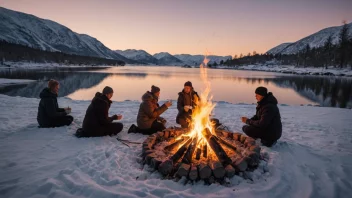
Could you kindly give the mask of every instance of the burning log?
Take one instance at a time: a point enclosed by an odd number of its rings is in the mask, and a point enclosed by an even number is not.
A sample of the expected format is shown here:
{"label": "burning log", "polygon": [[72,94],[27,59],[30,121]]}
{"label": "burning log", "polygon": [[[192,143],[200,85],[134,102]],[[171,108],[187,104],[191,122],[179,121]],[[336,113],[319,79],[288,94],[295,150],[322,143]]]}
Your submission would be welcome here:
{"label": "burning log", "polygon": [[198,178],[198,171],[196,166],[192,165],[190,169],[189,175],[189,179],[194,181],[195,180]]}
{"label": "burning log", "polygon": [[178,172],[177,170],[176,174],[178,177],[183,177],[183,176],[187,177],[190,169],[190,165],[182,163],[178,169]]}
{"label": "burning log", "polygon": [[237,146],[235,146],[229,142],[219,137],[216,137],[218,141],[226,146],[231,149],[237,152],[238,152],[237,148],[235,147]]}
{"label": "burning log", "polygon": [[192,157],[195,150],[196,149],[197,141],[198,138],[196,137],[192,139],[192,143],[188,146],[187,150],[182,160],[183,163],[190,164],[192,161]]}
{"label": "burning log", "polygon": [[167,175],[171,173],[173,168],[173,166],[184,154],[187,149],[189,144],[190,144],[192,139],[188,139],[188,140],[185,144],[180,147],[176,153],[167,160],[161,163],[158,168],[160,172],[164,175]]}
{"label": "burning log", "polygon": [[198,148],[196,150],[196,160],[199,160],[201,155],[201,150],[202,149]]}
{"label": "burning log", "polygon": [[207,158],[207,144],[204,144],[203,149],[203,157],[206,158]]}
{"label": "burning log", "polygon": [[185,141],[189,139],[189,137],[180,137],[182,138],[169,145],[164,148],[165,152],[166,150],[168,151],[172,150]]}
{"label": "burning log", "polygon": [[183,155],[187,149],[192,140],[193,139],[189,139],[184,145],[182,145],[180,149],[170,158],[173,162],[174,163],[176,163]]}
{"label": "burning log", "polygon": [[231,159],[228,157],[226,153],[221,146],[217,141],[215,136],[212,135],[208,128],[207,128],[203,130],[203,135],[214,152],[217,157],[221,163],[221,164],[225,166],[231,163]]}
{"label": "burning log", "polygon": [[199,171],[199,177],[204,180],[204,179],[208,179],[211,175],[212,171],[210,167],[206,164],[204,163],[200,163],[198,167]]}
{"label": "burning log", "polygon": [[217,161],[210,163],[210,167],[212,170],[214,177],[218,179],[222,179],[225,175],[225,169],[221,163]]}

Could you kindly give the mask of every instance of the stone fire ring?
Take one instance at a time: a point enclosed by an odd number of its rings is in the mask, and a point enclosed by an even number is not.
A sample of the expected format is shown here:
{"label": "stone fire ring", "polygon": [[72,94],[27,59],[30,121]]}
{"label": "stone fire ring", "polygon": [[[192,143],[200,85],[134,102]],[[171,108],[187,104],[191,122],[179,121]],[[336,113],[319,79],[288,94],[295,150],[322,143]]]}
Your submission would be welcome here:
{"label": "stone fire ring", "polygon": [[[237,132],[233,133],[225,130],[216,130],[213,140],[218,146],[207,148],[204,144],[203,148],[199,148],[199,145],[194,145],[190,139],[184,136],[189,132],[181,128],[171,127],[151,135],[143,142],[142,149],[142,163],[147,164],[153,169],[158,171],[164,176],[169,179],[185,177],[189,180],[194,181],[203,180],[208,183],[223,182],[225,178],[230,178],[236,175],[246,175],[239,172],[252,171],[258,167],[260,160],[260,154],[261,148],[253,138],[247,136]],[[213,148],[220,148],[215,153]],[[181,136],[184,139],[178,140]]]}

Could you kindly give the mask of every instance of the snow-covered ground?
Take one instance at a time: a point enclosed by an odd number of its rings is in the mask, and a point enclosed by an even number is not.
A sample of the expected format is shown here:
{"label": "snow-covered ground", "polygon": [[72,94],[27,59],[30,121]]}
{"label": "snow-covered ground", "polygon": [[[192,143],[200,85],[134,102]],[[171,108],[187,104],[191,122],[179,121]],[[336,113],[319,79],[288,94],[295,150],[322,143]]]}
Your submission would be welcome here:
{"label": "snow-covered ground", "polygon": [[268,65],[270,66],[264,65],[245,65],[243,66],[232,67],[224,66],[219,66],[215,68],[226,69],[235,69],[246,70],[263,71],[276,72],[293,74],[304,75],[324,75],[343,76],[352,77],[352,69],[348,68],[338,69],[340,68],[328,67],[327,69],[320,67],[321,68],[311,67],[305,67],[307,68],[291,66],[283,65]]}
{"label": "snow-covered ground", "polygon": [[[147,166],[143,166],[138,163],[141,146],[135,146],[127,147],[112,137],[83,138],[79,139],[73,136],[77,128],[81,126],[89,101],[76,101],[65,98],[59,98],[59,106],[71,106],[74,119],[72,126],[49,129],[38,129],[36,120],[38,100],[33,98],[11,97],[0,94],[0,197],[135,197],[291,197],[350,197],[352,190],[352,123],[351,110],[345,109],[318,107],[280,106],[283,125],[283,136],[278,143],[272,148],[263,147],[262,152],[269,154],[269,162],[262,162],[257,170],[249,174],[253,181],[236,176],[232,178],[227,186],[216,184],[205,186],[202,181],[193,184],[185,183],[185,178],[177,182],[169,180],[164,180],[158,172],[151,172]],[[251,116],[255,110],[255,105],[237,104],[218,102],[215,111],[215,116],[234,131],[239,131],[243,125],[240,121],[240,116]],[[139,134],[127,134],[127,129],[135,120],[139,105],[138,101],[113,102],[110,110],[111,114],[120,113],[124,115],[123,121],[124,128],[118,137],[141,142],[147,137]],[[176,125],[175,120],[177,110],[174,104],[163,116],[169,121],[168,126]]]}
{"label": "snow-covered ground", "polygon": [[12,79],[0,78],[0,87],[3,86],[5,86],[17,84],[27,84],[33,82],[34,80],[18,79]]}
{"label": "snow-covered ground", "polygon": [[102,67],[102,66],[106,67],[110,67],[111,66],[101,65],[97,66],[87,65],[72,65],[68,64],[50,63],[42,63],[28,62],[24,61],[22,62],[18,62],[6,61],[3,66],[0,63],[0,69],[7,69],[11,68],[22,69],[37,69],[56,68],[69,68],[67,67],[74,68],[87,68]]}

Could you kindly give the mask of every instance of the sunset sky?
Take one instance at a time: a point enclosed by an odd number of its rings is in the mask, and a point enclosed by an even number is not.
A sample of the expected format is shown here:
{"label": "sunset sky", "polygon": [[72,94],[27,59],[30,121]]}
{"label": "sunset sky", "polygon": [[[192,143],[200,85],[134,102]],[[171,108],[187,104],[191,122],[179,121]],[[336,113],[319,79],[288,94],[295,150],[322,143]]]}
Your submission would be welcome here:
{"label": "sunset sky", "polygon": [[39,17],[52,20],[66,26],[77,33],[84,33],[96,38],[111,49],[143,49],[152,54],[166,51],[172,54],[186,53],[191,54],[204,54],[206,50],[215,55],[232,55],[256,51],[262,53],[284,42],[293,42],[326,27],[342,25],[342,21],[352,22],[352,0],[223,0],[180,0],[174,1],[166,0],[46,0],[0,0],[0,6],[10,9],[35,15]]}

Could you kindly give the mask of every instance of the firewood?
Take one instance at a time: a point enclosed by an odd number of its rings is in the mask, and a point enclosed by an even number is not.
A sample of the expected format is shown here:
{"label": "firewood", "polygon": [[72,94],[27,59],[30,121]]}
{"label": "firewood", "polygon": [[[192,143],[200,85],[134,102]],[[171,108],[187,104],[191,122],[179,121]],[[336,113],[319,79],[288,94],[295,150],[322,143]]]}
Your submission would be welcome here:
{"label": "firewood", "polygon": [[183,177],[183,176],[187,177],[190,169],[190,165],[182,163],[178,169],[176,173],[177,176],[179,177]]}
{"label": "firewood", "polygon": [[211,175],[212,174],[212,170],[211,170],[210,166],[204,163],[200,163],[198,167],[199,173],[199,177],[204,180],[204,179],[208,179]]}
{"label": "firewood", "polygon": [[197,142],[198,138],[197,137],[193,138],[193,139],[191,143],[188,147],[186,152],[182,160],[183,163],[190,164],[192,161],[193,154],[196,148],[197,144]]}
{"label": "firewood", "polygon": [[196,160],[199,160],[201,155],[201,150],[202,149],[198,148],[196,150]]}
{"label": "firewood", "polygon": [[221,164],[225,166],[231,163],[231,159],[229,158],[224,150],[218,142],[217,143],[216,137],[211,134],[208,128],[205,128],[203,131],[203,135],[214,152],[217,157],[221,163]]}
{"label": "firewood", "polygon": [[235,170],[232,165],[228,165],[225,167],[226,177],[231,178],[234,176],[236,171]]}
{"label": "firewood", "polygon": [[214,177],[218,179],[222,179],[225,175],[225,169],[222,164],[218,161],[214,161],[216,162],[211,162],[210,165],[211,170],[212,170]]}
{"label": "firewood", "polygon": [[194,181],[195,180],[198,178],[198,171],[196,166],[192,165],[190,169],[189,175],[189,179]]}

